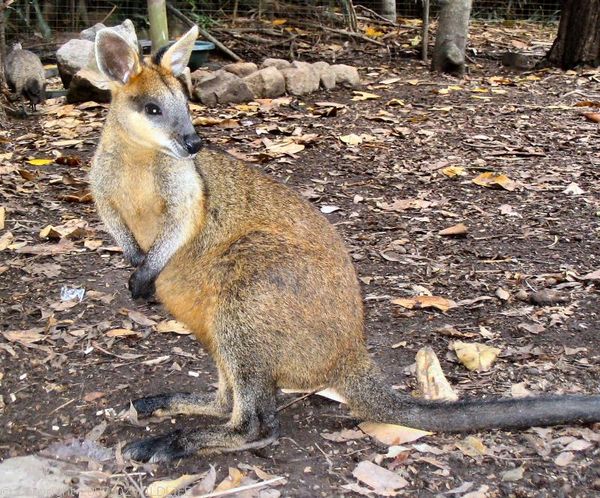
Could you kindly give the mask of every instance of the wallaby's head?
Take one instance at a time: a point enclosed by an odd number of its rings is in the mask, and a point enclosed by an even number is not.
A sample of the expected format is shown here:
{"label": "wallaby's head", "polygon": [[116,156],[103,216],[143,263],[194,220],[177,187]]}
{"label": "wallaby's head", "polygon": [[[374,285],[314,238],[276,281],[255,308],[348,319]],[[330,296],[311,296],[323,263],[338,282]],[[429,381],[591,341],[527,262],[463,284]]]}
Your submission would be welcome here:
{"label": "wallaby's head", "polygon": [[187,101],[187,95],[180,78],[186,67],[198,34],[198,28],[194,26],[174,44],[164,47],[148,58],[141,60],[137,51],[123,38],[109,28],[100,30],[96,35],[95,50],[98,66],[102,73],[113,82],[111,111],[130,139],[142,146],[156,149],[176,158],[185,158],[197,153],[201,146],[201,142],[193,127]]}
{"label": "wallaby's head", "polygon": [[31,105],[32,111],[36,111],[36,105],[44,103],[46,98],[45,88],[45,84],[40,82],[37,78],[29,78],[23,88],[23,95],[29,100]]}

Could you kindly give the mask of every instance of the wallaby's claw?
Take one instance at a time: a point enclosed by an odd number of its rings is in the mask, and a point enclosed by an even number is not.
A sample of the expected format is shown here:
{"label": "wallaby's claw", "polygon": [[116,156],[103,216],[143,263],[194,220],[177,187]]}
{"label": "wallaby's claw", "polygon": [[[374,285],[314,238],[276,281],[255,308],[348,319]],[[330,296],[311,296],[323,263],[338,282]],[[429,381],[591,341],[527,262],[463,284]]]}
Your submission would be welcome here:
{"label": "wallaby's claw", "polygon": [[143,264],[135,270],[130,277],[128,284],[128,287],[131,293],[133,299],[143,298],[144,299],[148,299],[154,295],[155,291],[155,280],[156,276],[151,273]]}
{"label": "wallaby's claw", "polygon": [[147,462],[154,463],[171,461],[178,458],[183,458],[190,455],[181,443],[181,431],[179,430],[165,435],[141,440],[130,443],[125,446],[123,450],[123,457],[140,462]]}

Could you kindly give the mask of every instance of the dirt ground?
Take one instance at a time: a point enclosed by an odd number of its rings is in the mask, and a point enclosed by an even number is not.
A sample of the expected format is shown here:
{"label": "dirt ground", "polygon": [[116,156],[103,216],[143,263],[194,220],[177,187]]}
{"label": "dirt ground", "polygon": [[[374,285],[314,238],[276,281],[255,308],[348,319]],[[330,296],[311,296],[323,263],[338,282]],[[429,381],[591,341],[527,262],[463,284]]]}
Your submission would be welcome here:
{"label": "dirt ground", "polygon": [[[255,165],[308,197],[344,235],[363,283],[370,350],[392,385],[407,393],[415,390],[414,365],[416,351],[425,346],[433,347],[451,384],[460,396],[519,395],[526,393],[600,393],[599,278],[589,274],[600,268],[600,164],[599,125],[582,115],[600,108],[600,72],[591,70],[512,73],[491,59],[475,58],[464,80],[432,75],[416,59],[358,61],[368,95],[342,89],[303,98],[215,109],[193,108],[193,115],[206,125],[197,128],[206,143],[254,161]],[[99,441],[105,446],[204,422],[179,418],[136,428],[111,416],[135,397],[170,391],[213,391],[217,374],[208,356],[190,336],[155,330],[169,318],[159,304],[134,303],[125,286],[131,270],[102,228],[86,189],[86,175],[106,110],[98,105],[68,106],[57,100],[38,118],[15,122],[13,128],[0,132],[0,205],[6,213],[0,244],[0,458],[29,454],[71,437],[81,438],[103,421],[109,422]],[[600,428],[564,427],[517,432],[487,431],[472,436],[436,434],[405,445],[395,457],[385,457],[389,447],[368,437],[336,442],[322,436],[357,427],[345,406],[313,395],[282,410],[282,436],[276,444],[259,451],[188,459],[167,465],[141,467],[135,475],[141,484],[214,468],[220,481],[232,466],[245,472],[254,465],[288,482],[261,496],[326,497],[357,494],[342,486],[357,483],[352,473],[361,460],[375,461],[409,481],[397,494],[409,496],[598,496],[600,492]],[[485,343],[502,350],[489,372],[471,372],[459,363],[450,346],[456,340]],[[433,309],[407,309],[391,303],[391,299],[429,293],[458,303],[446,313]],[[472,181],[486,171],[498,173],[496,186],[481,186]],[[61,289],[85,289],[83,300],[61,300]],[[468,233],[445,237],[438,231],[462,223]],[[59,156],[69,159],[38,166],[26,161]],[[286,153],[289,143],[305,145],[297,153]],[[281,394],[282,405],[299,395]],[[39,233],[50,224],[60,233]]]}

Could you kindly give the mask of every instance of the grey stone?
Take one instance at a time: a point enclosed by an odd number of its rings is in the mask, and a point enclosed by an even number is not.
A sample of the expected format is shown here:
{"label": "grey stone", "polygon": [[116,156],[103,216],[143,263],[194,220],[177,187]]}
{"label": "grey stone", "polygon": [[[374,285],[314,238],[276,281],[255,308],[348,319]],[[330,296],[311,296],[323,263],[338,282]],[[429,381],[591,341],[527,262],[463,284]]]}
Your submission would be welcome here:
{"label": "grey stone", "polygon": [[242,78],[251,74],[258,70],[258,66],[251,62],[238,62],[234,63],[225,65],[222,69],[235,75]]}
{"label": "grey stone", "polygon": [[72,491],[70,484],[74,466],[70,464],[52,459],[41,458],[37,456],[31,455],[5,459],[0,465],[0,477],[2,496],[14,498],[51,498],[59,496],[66,496]]}
{"label": "grey stone", "polygon": [[320,61],[312,64],[313,67],[318,74],[320,79],[320,86],[326,90],[330,90],[334,88],[336,84],[336,75],[329,64],[323,61]]}
{"label": "grey stone", "polygon": [[317,91],[319,89],[320,79],[318,74],[311,64],[295,61],[291,67],[281,70],[286,82],[286,89],[289,94],[300,96]]}
{"label": "grey stone", "polygon": [[58,70],[63,85],[68,88],[74,75],[80,70],[88,66],[91,58],[95,59],[94,54],[94,42],[87,40],[71,39],[60,47],[56,54]]}
{"label": "grey stone", "polygon": [[247,102],[253,99],[252,93],[245,82],[240,78],[233,74],[223,70],[219,70],[204,78],[195,85],[193,96],[206,105],[210,105]]}
{"label": "grey stone", "polygon": [[75,74],[71,80],[66,97],[67,103],[77,103],[89,101],[94,101],[100,103],[106,103],[110,102],[111,98],[110,90],[107,85],[99,81],[100,73],[86,69],[82,69]]}
{"label": "grey stone", "polygon": [[101,23],[97,23],[97,24],[80,32],[80,39],[91,41],[95,41],[95,38],[98,31],[106,27],[105,25]]}
{"label": "grey stone", "polygon": [[334,72],[336,76],[336,82],[339,86],[339,84],[352,87],[360,86],[360,77],[358,71],[355,67],[347,65],[341,64],[337,65],[332,65],[331,68]]}
{"label": "grey stone", "polygon": [[284,94],[286,90],[285,79],[282,73],[274,66],[268,66],[244,78],[244,82],[245,82],[255,98],[275,98]]}
{"label": "grey stone", "polygon": [[261,68],[270,67],[274,66],[275,67],[280,70],[283,69],[291,67],[291,63],[288,61],[284,59],[272,58],[266,58],[261,65]]}

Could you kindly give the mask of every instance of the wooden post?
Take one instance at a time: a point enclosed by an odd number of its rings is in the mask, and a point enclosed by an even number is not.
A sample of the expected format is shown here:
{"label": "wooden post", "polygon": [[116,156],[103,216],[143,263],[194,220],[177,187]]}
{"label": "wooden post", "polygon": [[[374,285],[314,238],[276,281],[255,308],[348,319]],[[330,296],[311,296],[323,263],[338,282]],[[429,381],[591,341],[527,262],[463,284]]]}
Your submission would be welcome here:
{"label": "wooden post", "polygon": [[168,29],[166,9],[166,0],[148,0],[148,11],[150,27],[150,35],[152,46],[152,51],[155,51],[168,43]]}

